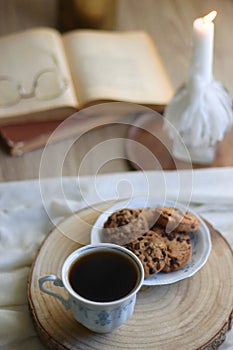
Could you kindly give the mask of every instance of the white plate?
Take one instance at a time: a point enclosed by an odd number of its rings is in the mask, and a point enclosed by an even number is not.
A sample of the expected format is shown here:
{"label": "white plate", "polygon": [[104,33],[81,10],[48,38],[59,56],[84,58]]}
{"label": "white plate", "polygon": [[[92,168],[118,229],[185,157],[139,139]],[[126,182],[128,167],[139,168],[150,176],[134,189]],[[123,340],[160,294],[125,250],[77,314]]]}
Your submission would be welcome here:
{"label": "white plate", "polygon": [[[182,268],[178,270],[169,273],[165,273],[161,272],[150,277],[145,279],[143,285],[164,285],[173,283],[192,276],[199,270],[203,267],[207,260],[211,250],[211,242],[210,233],[208,228],[204,222],[196,213],[189,209],[188,210],[191,212],[198,218],[200,222],[200,226],[198,230],[194,233],[190,235],[192,247],[192,256],[189,262]],[[182,205],[181,204],[167,201],[161,202],[154,198],[136,197],[138,198],[133,198],[119,202],[100,215],[93,226],[91,233],[91,243],[101,243],[101,235],[104,222],[107,220],[108,216],[112,214],[113,212],[122,208],[133,208],[158,207],[162,206],[175,207],[179,208],[183,210],[187,210],[187,208]]]}

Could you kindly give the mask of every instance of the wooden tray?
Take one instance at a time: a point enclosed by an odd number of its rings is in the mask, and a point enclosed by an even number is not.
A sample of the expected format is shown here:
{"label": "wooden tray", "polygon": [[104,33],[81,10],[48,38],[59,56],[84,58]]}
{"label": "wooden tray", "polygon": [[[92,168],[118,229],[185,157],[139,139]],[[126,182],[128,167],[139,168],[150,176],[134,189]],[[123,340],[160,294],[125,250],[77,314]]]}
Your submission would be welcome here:
{"label": "wooden tray", "polygon": [[96,334],[86,329],[74,320],[70,311],[66,311],[58,300],[39,291],[38,278],[51,273],[60,275],[61,266],[66,257],[81,245],[69,239],[64,233],[85,244],[89,243],[89,237],[91,226],[95,221],[100,213],[113,203],[108,202],[97,206],[83,210],[65,220],[47,236],[33,264],[28,285],[28,294],[29,306],[35,326],[44,344],[50,349],[115,350],[124,349],[153,350],[158,349],[169,350],[180,349],[184,350],[209,349],[216,349],[224,340],[225,335],[231,324],[233,309],[233,256],[231,248],[221,234],[210,226],[212,243],[212,250],[208,260],[204,267],[192,277],[167,286],[142,287],[138,295],[134,314],[128,321],[112,333],[106,334]]}

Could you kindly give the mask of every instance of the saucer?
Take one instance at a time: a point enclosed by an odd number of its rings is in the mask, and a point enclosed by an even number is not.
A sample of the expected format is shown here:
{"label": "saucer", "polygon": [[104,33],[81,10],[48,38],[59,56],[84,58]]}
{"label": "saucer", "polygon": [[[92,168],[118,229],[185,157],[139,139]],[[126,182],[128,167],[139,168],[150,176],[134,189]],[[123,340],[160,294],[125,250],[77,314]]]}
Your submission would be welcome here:
{"label": "saucer", "polygon": [[[190,260],[183,268],[169,273],[160,272],[148,278],[144,279],[143,285],[153,286],[154,285],[165,285],[174,283],[192,276],[204,266],[209,256],[211,249],[211,241],[209,229],[205,223],[200,217],[200,216],[188,208],[188,211],[195,215],[201,223],[198,229],[195,233],[189,233],[192,246],[192,256]],[[102,229],[104,223],[111,214],[115,211],[124,208],[133,208],[133,209],[150,207],[152,208],[164,206],[167,207],[175,207],[187,211],[187,207],[175,202],[167,201],[162,202],[154,198],[146,197],[137,197],[119,202],[111,207],[100,215],[94,224],[91,231],[91,243],[101,243]]]}

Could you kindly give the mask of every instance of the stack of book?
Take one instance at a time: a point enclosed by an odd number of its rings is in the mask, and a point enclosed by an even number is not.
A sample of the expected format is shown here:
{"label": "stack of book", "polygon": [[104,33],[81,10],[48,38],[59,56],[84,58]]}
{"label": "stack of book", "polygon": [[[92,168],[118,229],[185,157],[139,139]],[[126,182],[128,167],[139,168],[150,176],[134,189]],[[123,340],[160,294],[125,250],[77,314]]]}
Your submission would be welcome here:
{"label": "stack of book", "polygon": [[[0,42],[1,59],[0,64],[0,135],[12,155],[19,155],[25,152],[45,145],[50,136],[64,120],[92,105],[96,105],[105,102],[127,102],[147,106],[157,111],[161,112],[170,100],[174,92],[170,81],[153,41],[145,31],[117,31],[85,30],[81,29],[66,33],[62,35],[56,30],[51,28],[36,28],[1,37]],[[64,129],[64,133],[60,132],[56,141],[61,140],[75,134],[82,133],[86,125],[91,125],[95,115],[86,116],[87,121],[82,116],[76,127],[72,123]],[[122,120],[122,115],[116,115],[110,118],[110,122]],[[98,125],[101,125],[101,115],[97,112]]]}

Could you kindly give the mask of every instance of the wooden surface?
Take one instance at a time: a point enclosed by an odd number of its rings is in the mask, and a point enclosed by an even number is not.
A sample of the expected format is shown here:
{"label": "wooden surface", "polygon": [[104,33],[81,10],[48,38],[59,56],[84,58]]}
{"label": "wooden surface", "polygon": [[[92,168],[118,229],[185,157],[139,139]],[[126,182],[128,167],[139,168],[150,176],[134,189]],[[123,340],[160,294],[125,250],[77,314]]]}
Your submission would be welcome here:
{"label": "wooden surface", "polygon": [[[48,348],[52,349],[113,350],[125,349],[150,350],[156,349],[171,350],[177,349],[188,350],[215,350],[221,344],[231,321],[233,310],[233,272],[232,268],[233,260],[232,250],[221,234],[210,227],[212,244],[212,250],[206,264],[192,277],[170,285],[163,286],[143,287],[138,294],[134,315],[124,324],[112,333],[106,334],[96,334],[88,330],[74,320],[70,311],[66,311],[60,301],[40,291],[38,285],[38,278],[51,273],[60,275],[62,263],[68,255],[82,244],[87,244],[89,240],[91,227],[100,213],[108,207],[111,203],[96,205],[95,209],[87,208],[65,220],[47,236],[39,252],[32,268],[28,288],[29,306],[34,323],[41,338]],[[59,287],[50,286],[54,290]],[[67,238],[67,235],[73,239]]]}
{"label": "wooden surface", "polygon": [[[172,142],[168,134],[164,129],[163,124],[163,116],[157,116],[152,112],[141,116],[134,121],[134,125],[129,128],[127,136],[127,141],[125,146],[127,158],[129,160],[129,164],[135,169],[152,170],[160,167],[165,170],[200,168],[204,166],[200,164],[182,161],[173,157],[172,150]],[[219,142],[217,148],[215,158],[211,163],[203,165],[206,167],[214,167],[233,166],[233,127],[230,132],[224,136],[223,141]]]}
{"label": "wooden surface", "polygon": [[[116,8],[116,29],[128,30],[133,29],[144,29],[152,36],[175,89],[179,87],[186,79],[191,55],[192,41],[192,24],[194,19],[203,15],[214,9],[218,11],[218,15],[215,21],[214,75],[226,86],[232,96],[233,94],[233,71],[232,67],[233,49],[231,33],[233,32],[233,0],[227,0],[155,0],[138,1],[132,0],[118,0]],[[88,132],[80,141],[78,145],[74,145],[70,151],[65,163],[64,175],[76,175],[82,160],[89,151],[104,140],[114,138],[121,139],[117,146],[121,157],[115,158],[115,144],[105,150],[107,158],[113,158],[105,164],[101,163],[102,155],[92,153],[89,164],[83,170],[83,174],[93,174],[98,167],[98,173],[130,170],[131,168],[125,157],[124,142],[122,138],[127,134],[127,126],[119,127],[108,126]],[[58,0],[23,0],[19,1],[15,0],[6,1],[0,0],[0,35],[34,26],[43,25],[57,26]],[[0,148],[0,181],[18,180],[38,177],[42,150],[37,150],[18,158],[14,158],[6,154],[3,148]],[[56,165],[61,150],[67,145],[67,140],[49,147],[50,163],[51,169]],[[228,161],[220,166],[230,165]],[[229,152],[228,148],[223,152]]]}

